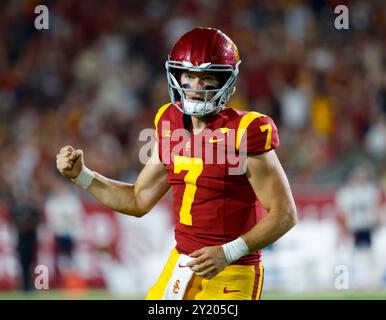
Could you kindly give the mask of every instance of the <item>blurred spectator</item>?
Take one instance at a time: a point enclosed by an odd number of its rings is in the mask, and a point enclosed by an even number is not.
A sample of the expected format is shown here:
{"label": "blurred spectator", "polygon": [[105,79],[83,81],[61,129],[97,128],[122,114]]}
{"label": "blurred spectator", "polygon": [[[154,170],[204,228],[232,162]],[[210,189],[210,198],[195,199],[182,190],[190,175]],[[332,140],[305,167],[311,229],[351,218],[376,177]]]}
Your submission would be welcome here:
{"label": "blurred spectator", "polygon": [[379,159],[386,159],[386,115],[380,115],[376,121],[371,126],[368,131],[366,135],[366,147],[370,154]]}
{"label": "blurred spectator", "polygon": [[73,259],[73,254],[76,243],[79,238],[82,227],[83,205],[76,195],[71,192],[67,185],[59,181],[53,184],[52,192],[48,197],[45,203],[45,212],[48,224],[53,233],[55,238],[56,256],[56,266],[59,273],[59,277],[64,276],[66,272],[76,269]]}
{"label": "blurred spectator", "polygon": [[372,238],[375,231],[380,222],[380,206],[381,194],[378,186],[371,182],[369,178],[369,174],[365,167],[359,166],[350,171],[347,183],[338,190],[336,196],[336,202],[337,208],[343,216],[347,230],[353,238],[353,243],[352,268],[354,281],[356,285],[363,286],[375,283],[374,257],[372,255]]}
{"label": "blurred spectator", "polygon": [[305,91],[298,87],[289,87],[283,90],[280,98],[281,106],[281,112],[284,126],[291,130],[298,130],[302,129],[306,126],[309,121],[309,113],[310,103],[308,95]]}
{"label": "blurred spectator", "polygon": [[17,256],[20,264],[21,272],[21,288],[27,292],[32,289],[32,285],[34,270],[34,266],[36,261],[37,249],[37,232],[39,223],[41,219],[41,213],[31,192],[26,194],[23,194],[14,199],[12,203],[11,212],[12,220],[17,231]]}
{"label": "blurred spectator", "polygon": [[336,196],[336,203],[337,207],[344,216],[348,230],[353,234],[355,247],[359,248],[371,246],[371,237],[374,230],[378,223],[379,219],[380,190],[376,185],[369,181],[368,173],[364,167],[356,167],[350,174],[347,183],[338,190]]}

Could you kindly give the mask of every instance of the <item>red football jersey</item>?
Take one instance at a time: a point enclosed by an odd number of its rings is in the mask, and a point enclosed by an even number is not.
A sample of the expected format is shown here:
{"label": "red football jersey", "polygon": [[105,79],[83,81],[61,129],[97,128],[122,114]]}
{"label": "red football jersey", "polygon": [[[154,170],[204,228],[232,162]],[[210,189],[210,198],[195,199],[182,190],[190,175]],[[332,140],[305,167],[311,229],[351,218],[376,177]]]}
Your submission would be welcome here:
{"label": "red football jersey", "polygon": [[[248,231],[257,223],[256,212],[256,196],[245,174],[245,163],[246,155],[257,155],[275,148],[279,145],[277,129],[271,118],[256,112],[243,112],[230,108],[226,108],[211,118],[204,130],[197,134],[193,134],[190,117],[183,114],[172,104],[166,104],[160,108],[155,118],[155,130],[159,148],[160,159],[165,165],[168,172],[168,181],[172,187],[173,199],[173,210],[175,217],[175,230],[176,248],[180,253],[189,254],[196,250],[206,246],[221,245],[235,239]],[[236,264],[257,264],[260,258],[260,251],[241,258]]]}

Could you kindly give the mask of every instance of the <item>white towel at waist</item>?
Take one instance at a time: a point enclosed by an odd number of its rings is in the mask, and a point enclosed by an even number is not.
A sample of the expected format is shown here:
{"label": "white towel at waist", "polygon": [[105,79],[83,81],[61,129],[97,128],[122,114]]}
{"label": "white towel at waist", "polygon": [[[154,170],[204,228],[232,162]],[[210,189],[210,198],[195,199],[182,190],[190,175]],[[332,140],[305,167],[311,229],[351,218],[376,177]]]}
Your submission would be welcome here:
{"label": "white towel at waist", "polygon": [[187,287],[192,277],[193,273],[189,267],[186,267],[186,264],[193,259],[187,255],[181,254],[175,266],[171,277],[166,287],[162,300],[182,300],[184,296]]}

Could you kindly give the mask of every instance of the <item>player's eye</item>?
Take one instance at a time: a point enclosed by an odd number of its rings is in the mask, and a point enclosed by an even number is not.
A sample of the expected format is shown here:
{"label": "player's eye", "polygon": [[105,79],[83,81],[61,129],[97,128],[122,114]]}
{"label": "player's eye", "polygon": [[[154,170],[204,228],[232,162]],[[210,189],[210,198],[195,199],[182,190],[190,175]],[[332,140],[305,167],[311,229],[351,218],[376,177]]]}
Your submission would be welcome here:
{"label": "player's eye", "polygon": [[196,79],[195,78],[195,76],[191,74],[190,75],[189,73],[185,75],[185,79],[186,78],[190,80]]}
{"label": "player's eye", "polygon": [[204,77],[203,80],[207,86],[214,86],[212,87],[217,88],[219,85],[219,80],[218,82],[217,78],[210,76],[206,77]]}

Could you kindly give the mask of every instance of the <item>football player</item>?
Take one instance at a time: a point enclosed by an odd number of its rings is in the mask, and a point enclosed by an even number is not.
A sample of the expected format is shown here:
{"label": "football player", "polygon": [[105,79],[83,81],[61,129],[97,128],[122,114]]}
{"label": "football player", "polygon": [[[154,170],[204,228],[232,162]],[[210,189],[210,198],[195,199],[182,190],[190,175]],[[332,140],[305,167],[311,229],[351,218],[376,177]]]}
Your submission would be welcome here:
{"label": "football player", "polygon": [[[277,128],[271,118],[257,112],[241,112],[226,105],[234,91],[240,63],[237,47],[229,37],[219,30],[212,28],[197,28],[182,36],[174,46],[166,62],[167,79],[171,102],[160,107],[154,119],[156,140],[151,157],[140,173],[134,185],[109,179],[98,173],[90,170],[84,163],[82,150],[67,146],[62,148],[57,156],[57,167],[61,174],[80,185],[101,203],[115,211],[138,217],[147,214],[171,187],[172,188],[176,244],[158,280],[148,293],[147,299],[164,299],[169,297],[167,289],[178,295],[182,285],[178,273],[188,269],[192,273],[184,287],[181,299],[260,299],[263,282],[263,267],[261,257],[261,249],[275,242],[296,224],[296,209],[288,181],[274,150],[279,144]],[[258,221],[256,211],[263,208],[267,213]],[[190,258],[185,264],[180,262],[185,255]],[[178,138],[173,137],[176,131],[180,132]]]}

